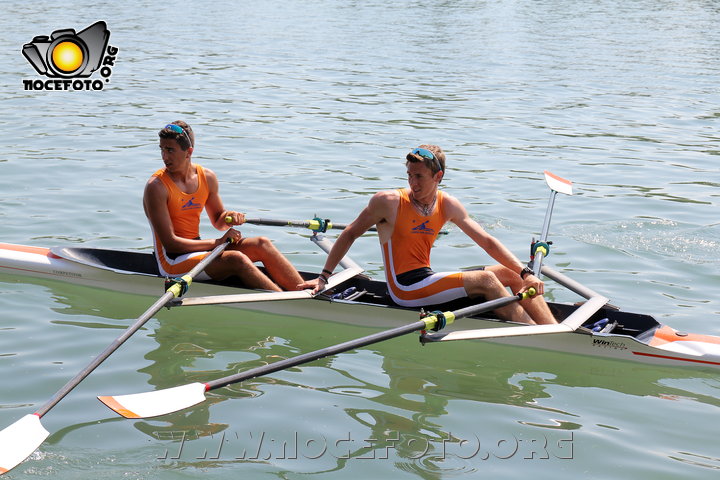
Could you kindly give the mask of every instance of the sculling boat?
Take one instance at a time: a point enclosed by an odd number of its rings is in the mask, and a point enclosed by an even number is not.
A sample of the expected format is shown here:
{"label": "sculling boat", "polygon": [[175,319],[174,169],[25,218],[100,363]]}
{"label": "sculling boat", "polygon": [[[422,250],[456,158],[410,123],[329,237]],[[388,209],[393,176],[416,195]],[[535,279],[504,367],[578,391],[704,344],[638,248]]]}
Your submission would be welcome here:
{"label": "sculling boat", "polygon": [[[588,299],[580,305],[549,303],[550,307],[560,325],[530,326],[501,321],[489,313],[465,319],[437,333],[424,333],[421,338],[424,343],[458,340],[482,340],[571,353],[637,361],[651,364],[716,368],[720,367],[720,337],[685,333],[661,324],[651,316],[622,311],[608,304],[607,299],[547,266],[542,266],[543,275]],[[306,317],[378,328],[385,328],[417,320],[418,310],[394,305],[388,294],[385,282],[367,278],[352,260],[346,259],[342,265],[346,268],[333,276],[329,289],[314,298],[309,292],[262,292],[244,288],[238,280],[223,283],[195,281],[191,289],[192,295],[170,302],[175,306],[222,304],[283,315]],[[17,277],[33,277],[56,280],[123,292],[153,296],[163,291],[163,278],[159,276],[154,256],[149,253],[87,248],[46,248],[0,243],[0,273]],[[438,311],[453,310],[469,306],[473,301],[464,299],[447,304],[427,306],[427,310]],[[329,241],[317,234],[312,239],[327,251]],[[314,278],[316,273],[300,272],[306,278]]]}

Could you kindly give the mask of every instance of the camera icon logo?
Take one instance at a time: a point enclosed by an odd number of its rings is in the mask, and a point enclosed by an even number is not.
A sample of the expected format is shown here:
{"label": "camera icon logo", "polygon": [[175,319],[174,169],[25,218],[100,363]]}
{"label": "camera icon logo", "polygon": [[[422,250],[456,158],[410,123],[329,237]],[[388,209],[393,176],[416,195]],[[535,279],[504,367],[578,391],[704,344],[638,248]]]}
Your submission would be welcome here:
{"label": "camera icon logo", "polygon": [[53,31],[50,36],[35,36],[31,42],[22,46],[22,53],[39,74],[54,78],[82,78],[87,77],[100,68],[109,39],[110,33],[104,21],[99,21],[78,33],[73,29],[61,29]]}

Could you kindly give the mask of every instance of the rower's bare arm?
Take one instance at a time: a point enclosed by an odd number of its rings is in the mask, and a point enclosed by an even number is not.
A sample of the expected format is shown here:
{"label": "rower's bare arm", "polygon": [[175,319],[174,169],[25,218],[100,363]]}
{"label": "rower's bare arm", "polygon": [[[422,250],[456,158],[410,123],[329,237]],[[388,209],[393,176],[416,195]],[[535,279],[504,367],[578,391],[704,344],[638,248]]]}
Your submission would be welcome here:
{"label": "rower's bare arm", "polygon": [[375,194],[370,200],[368,204],[360,213],[357,218],[348,225],[339,236],[329,254],[324,268],[329,271],[333,271],[340,261],[347,253],[354,242],[358,238],[373,226],[377,225],[379,231],[383,223],[387,221],[391,207],[393,196],[393,192],[387,192],[383,191]]}
{"label": "rower's bare arm", "polygon": [[496,261],[506,267],[518,273],[522,270],[523,264],[498,240],[493,236],[488,233],[474,220],[468,215],[467,211],[461,203],[453,197],[446,196],[446,212],[450,221],[454,223],[478,245],[490,255]]}
{"label": "rower's bare arm", "polygon": [[[470,218],[466,210],[458,200],[451,197],[451,201],[447,202],[448,214],[449,219],[490,255],[497,262],[514,272],[520,274],[524,267],[518,258],[497,239],[488,233],[474,220]],[[537,293],[544,294],[544,286],[543,282],[532,274],[526,274],[523,280],[523,285],[520,292],[527,291],[530,287],[534,288]]]}
{"label": "rower's bare arm", "polygon": [[219,185],[216,174],[212,170],[205,168],[204,170],[208,188],[208,198],[205,205],[206,212],[212,224],[217,230],[224,231],[231,227],[231,224],[226,221],[225,218],[230,212],[225,211],[223,203],[219,194]]}
{"label": "rower's bare arm", "polygon": [[233,226],[237,226],[242,225],[245,221],[245,214],[240,212],[229,210],[225,210],[223,203],[219,194],[219,183],[216,176],[212,170],[205,168],[205,174],[208,185],[209,195],[206,204],[206,211],[211,222],[214,227],[221,231],[227,230]]}
{"label": "rower's bare arm", "polygon": [[322,287],[320,279],[330,274],[326,272],[333,272],[342,259],[347,253],[356,239],[362,235],[373,226],[377,225],[379,230],[383,222],[387,222],[388,213],[392,207],[392,192],[379,192],[372,197],[368,204],[360,213],[357,218],[350,223],[341,233],[333,245],[323,268],[323,275],[317,279],[305,282],[298,287],[303,288],[313,288],[314,292],[319,291]]}

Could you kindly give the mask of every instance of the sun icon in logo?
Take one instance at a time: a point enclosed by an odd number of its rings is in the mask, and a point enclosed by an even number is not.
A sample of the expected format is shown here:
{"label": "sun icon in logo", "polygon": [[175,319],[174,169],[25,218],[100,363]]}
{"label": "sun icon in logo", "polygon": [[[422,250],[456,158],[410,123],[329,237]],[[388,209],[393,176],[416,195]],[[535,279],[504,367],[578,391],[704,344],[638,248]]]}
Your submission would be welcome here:
{"label": "sun icon in logo", "polygon": [[64,72],[69,73],[76,71],[83,65],[84,55],[82,49],[77,43],[70,41],[63,41],[55,46],[52,52],[52,61],[55,67]]}

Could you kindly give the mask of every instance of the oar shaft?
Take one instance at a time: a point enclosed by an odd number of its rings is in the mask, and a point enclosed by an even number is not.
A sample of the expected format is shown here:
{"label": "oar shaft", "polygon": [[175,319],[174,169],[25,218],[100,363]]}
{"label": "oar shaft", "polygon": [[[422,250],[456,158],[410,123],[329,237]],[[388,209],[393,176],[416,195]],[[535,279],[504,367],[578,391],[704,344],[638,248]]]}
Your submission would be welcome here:
{"label": "oar shaft", "polygon": [[[139,329],[172,299],[179,295],[178,290],[172,286],[130,326],[88,365],[73,378],[34,414],[40,417],[43,416],[67,395]],[[211,262],[224,251],[229,243],[224,243],[218,246],[192,269],[183,278],[190,281],[206,267]]]}
{"label": "oar shaft", "polygon": [[216,247],[194,267],[189,271],[186,275],[193,278],[203,271],[207,266],[219,256],[223,253],[223,252],[232,242],[229,240],[221,244]]}
{"label": "oar shaft", "polygon": [[[544,243],[547,241],[552,214],[557,193],[555,190],[551,190],[550,198],[549,201],[545,216],[541,234],[540,241]],[[542,250],[538,249],[533,260],[533,264],[532,266],[534,275],[539,278],[540,273],[544,256],[544,252]]]}
{"label": "oar shaft", "polygon": [[[296,366],[372,344],[391,339],[413,332],[434,327],[437,320],[437,316],[431,316],[416,322],[335,345],[259,367],[243,372],[211,381],[206,383],[206,389],[211,390],[265,375]],[[517,295],[499,298],[461,309],[454,312],[447,312],[446,315],[452,315],[456,319],[496,309],[527,297],[526,294]]]}
{"label": "oar shaft", "polygon": [[245,223],[255,224],[259,225],[276,226],[286,226],[301,227],[308,228],[310,225],[310,221],[304,221],[282,220],[264,219],[260,219],[246,218]]}
{"label": "oar shaft", "polygon": [[533,293],[526,293],[504,297],[499,298],[487,301],[480,304],[474,305],[459,309],[453,312],[454,318],[455,320],[481,313],[497,309],[523,299],[528,298],[534,294],[534,289],[531,289]]}
{"label": "oar shaft", "polygon": [[72,379],[35,413],[40,417],[44,415],[59,402],[102,363],[166,304],[170,300],[175,297],[172,292],[167,292],[162,296],[119,337],[115,340],[86,367],[81,371]]}
{"label": "oar shaft", "polygon": [[325,357],[334,355],[397,337],[426,328],[428,324],[424,321],[418,321],[407,325],[346,342],[276,362],[233,375],[212,381],[206,383],[208,390],[220,388],[235,383],[270,374],[285,369],[314,361]]}
{"label": "oar shaft", "polygon": [[[293,220],[280,220],[256,218],[246,218],[244,223],[269,226],[288,226],[313,229],[317,228],[319,225],[316,220],[299,221]],[[348,225],[344,224],[338,224],[331,222],[327,222],[327,228],[341,230],[345,229]],[[376,227],[371,227],[368,231],[377,231]]]}
{"label": "oar shaft", "polygon": [[554,207],[555,200],[557,195],[557,191],[551,190],[550,198],[549,201],[545,216],[540,239],[541,241],[546,242],[549,234],[549,230],[552,214]]}
{"label": "oar shaft", "polygon": [[557,193],[562,193],[566,195],[573,195],[572,182],[566,179],[557,176],[546,170],[544,173],[546,183],[551,190],[550,197],[542,229],[540,241],[538,243],[542,244],[536,250],[533,244],[533,253],[534,257],[531,263],[534,275],[539,277],[541,271],[543,259],[549,253],[547,241],[552,214]]}

